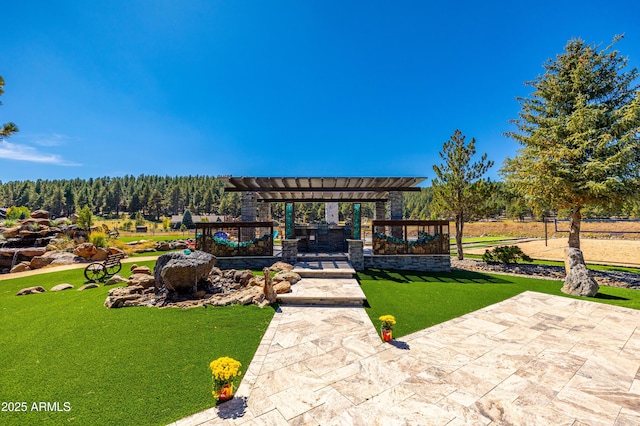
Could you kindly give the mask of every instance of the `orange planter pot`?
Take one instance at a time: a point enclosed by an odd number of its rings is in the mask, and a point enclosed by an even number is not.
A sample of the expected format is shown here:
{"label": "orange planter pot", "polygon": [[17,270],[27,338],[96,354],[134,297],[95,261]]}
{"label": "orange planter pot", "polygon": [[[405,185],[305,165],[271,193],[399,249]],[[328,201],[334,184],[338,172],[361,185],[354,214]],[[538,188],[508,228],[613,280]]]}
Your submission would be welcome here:
{"label": "orange planter pot", "polygon": [[233,386],[231,383],[227,383],[220,389],[218,399],[220,401],[226,401],[230,400],[233,396]]}
{"label": "orange planter pot", "polygon": [[392,330],[390,329],[381,329],[382,337],[385,342],[388,342],[392,340]]}

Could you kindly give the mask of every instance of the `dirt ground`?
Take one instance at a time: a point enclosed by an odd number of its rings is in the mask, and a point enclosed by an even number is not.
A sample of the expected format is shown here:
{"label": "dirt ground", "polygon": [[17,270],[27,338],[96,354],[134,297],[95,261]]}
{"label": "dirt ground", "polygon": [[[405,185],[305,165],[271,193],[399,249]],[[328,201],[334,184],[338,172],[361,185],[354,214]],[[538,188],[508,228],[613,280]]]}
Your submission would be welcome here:
{"label": "dirt ground", "polygon": [[[545,234],[545,224],[542,222],[528,221],[530,222],[520,222],[509,220],[495,222],[474,222],[466,223],[464,227],[464,237],[483,236],[502,236],[519,237],[544,238]],[[640,221],[627,221],[595,222],[583,221],[581,224],[581,239],[593,238],[600,239],[607,239],[609,238],[631,240],[632,239],[640,239]],[[548,238],[568,238],[568,232],[555,232],[555,224],[552,222],[546,224]],[[565,221],[557,222],[558,231],[568,231],[569,227],[569,223]],[[455,230],[454,224],[452,223],[449,229]]]}
{"label": "dirt ground", "polygon": [[[626,266],[640,266],[640,240],[591,239],[589,238],[581,238],[581,247],[585,261],[593,263],[599,263]],[[548,244],[546,247],[544,239],[520,243],[516,243],[526,254],[535,259],[552,260],[564,261],[564,249],[568,244],[568,238],[565,236],[560,238],[554,238],[548,239]],[[465,249],[465,253],[474,254],[483,254],[486,248],[478,248],[474,249]]]}

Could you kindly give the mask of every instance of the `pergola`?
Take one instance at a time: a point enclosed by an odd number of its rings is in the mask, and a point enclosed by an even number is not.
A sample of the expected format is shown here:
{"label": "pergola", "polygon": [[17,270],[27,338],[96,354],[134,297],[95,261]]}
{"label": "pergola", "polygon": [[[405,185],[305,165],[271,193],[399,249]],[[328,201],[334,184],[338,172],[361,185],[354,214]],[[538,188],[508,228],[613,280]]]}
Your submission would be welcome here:
{"label": "pergola", "polygon": [[375,202],[374,219],[386,219],[386,207],[385,203],[389,203],[390,219],[402,219],[402,192],[418,192],[422,189],[416,186],[426,179],[422,177],[228,177],[224,179],[226,192],[242,192],[242,221],[256,221],[256,211],[260,209],[259,220],[268,220],[269,213],[268,206],[259,208],[260,203],[285,202],[285,238],[294,238],[294,206],[296,202],[325,202],[328,221],[333,211],[337,222],[337,202],[353,202],[353,221],[352,238],[360,240],[360,218],[361,202]]}

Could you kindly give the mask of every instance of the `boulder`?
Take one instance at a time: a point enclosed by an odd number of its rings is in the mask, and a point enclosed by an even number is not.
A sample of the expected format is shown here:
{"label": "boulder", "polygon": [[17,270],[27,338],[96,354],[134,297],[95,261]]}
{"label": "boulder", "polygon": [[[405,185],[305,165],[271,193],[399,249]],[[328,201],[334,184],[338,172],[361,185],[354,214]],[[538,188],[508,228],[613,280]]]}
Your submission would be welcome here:
{"label": "boulder", "polygon": [[16,295],[18,296],[31,294],[35,294],[42,293],[46,291],[43,287],[39,286],[33,286],[35,287],[24,288],[19,291]]}
{"label": "boulder", "polygon": [[134,274],[138,274],[151,275],[151,269],[147,266],[137,266],[136,264],[136,267],[131,269],[131,272]]}
{"label": "boulder", "polygon": [[50,264],[54,259],[50,256],[46,256],[46,252],[45,255],[41,256],[36,256],[32,258],[28,266],[32,269],[39,269],[44,267]]}
{"label": "boulder", "polygon": [[15,273],[22,272],[30,270],[29,263],[30,262],[24,261],[17,264],[12,268],[11,267],[10,273]]}
{"label": "boulder", "polygon": [[66,283],[62,283],[64,284],[59,284],[53,287],[49,290],[53,292],[66,290],[70,289],[73,289],[74,287],[73,285]]}
{"label": "boulder", "polygon": [[189,246],[187,242],[185,241],[175,241],[173,244],[173,249],[180,250],[189,248]]}
{"label": "boulder", "polygon": [[264,285],[264,276],[254,276],[249,280],[248,285],[249,286],[263,287]]}
{"label": "boulder", "polygon": [[58,251],[54,252],[48,252],[42,256],[53,259],[49,265],[63,265],[72,264],[84,261],[84,259],[75,255],[74,253],[68,252],[63,252]]}
{"label": "boulder", "polygon": [[274,291],[278,294],[280,294],[287,293],[291,291],[291,283],[288,281],[281,281],[279,282],[274,284],[273,287]]}
{"label": "boulder", "polygon": [[85,259],[91,259],[91,257],[97,253],[97,250],[95,246],[91,243],[82,243],[77,246],[76,246],[74,250],[74,254]]}
{"label": "boulder", "polygon": [[294,266],[290,264],[285,262],[280,261],[275,263],[269,268],[273,271],[279,272],[282,271],[291,271],[294,267]]}
{"label": "boulder", "polygon": [[215,256],[201,251],[194,251],[189,254],[182,252],[172,252],[161,255],[156,262],[154,270],[154,276],[159,289],[165,288],[170,291],[174,291],[180,293],[187,293],[193,291],[199,281],[206,279],[209,275],[216,261]]}
{"label": "boulder", "polygon": [[124,257],[126,257],[126,252],[123,250],[119,248],[110,246],[107,250],[108,250],[109,254],[119,254],[123,256]]}
{"label": "boulder", "polygon": [[156,243],[155,249],[158,251],[168,251],[172,249],[170,242],[163,241]]}
{"label": "boulder", "polygon": [[569,247],[565,249],[565,267],[567,274],[561,291],[567,294],[578,296],[594,297],[597,293],[599,289],[599,285],[591,276],[586,266],[581,250],[576,248]]}
{"label": "boulder", "polygon": [[37,210],[32,212],[31,213],[31,218],[38,219],[49,219],[49,212],[45,210]]}
{"label": "boulder", "polygon": [[96,252],[95,254],[91,256],[90,260],[94,262],[100,262],[106,260],[109,254],[108,250],[104,248],[100,247],[96,247]]}
{"label": "boulder", "polygon": [[80,287],[79,287],[77,291],[83,291],[89,289],[97,288],[100,286],[96,283],[91,283],[84,285]]}
{"label": "boulder", "polygon": [[240,283],[242,286],[246,286],[249,282],[252,277],[253,279],[253,273],[251,270],[247,269],[248,270],[238,271],[234,274],[234,280],[236,283]]}
{"label": "boulder", "polygon": [[153,275],[147,274],[141,274],[133,273],[129,278],[127,282],[127,287],[141,287],[147,289],[147,288],[156,287],[156,281]]}
{"label": "boulder", "polygon": [[128,282],[128,279],[125,278],[118,274],[115,274],[105,281],[104,285],[113,285]]}
{"label": "boulder", "polygon": [[294,272],[281,271],[276,274],[273,278],[274,283],[275,282],[287,281],[291,284],[294,284],[301,280],[301,279],[300,275]]}

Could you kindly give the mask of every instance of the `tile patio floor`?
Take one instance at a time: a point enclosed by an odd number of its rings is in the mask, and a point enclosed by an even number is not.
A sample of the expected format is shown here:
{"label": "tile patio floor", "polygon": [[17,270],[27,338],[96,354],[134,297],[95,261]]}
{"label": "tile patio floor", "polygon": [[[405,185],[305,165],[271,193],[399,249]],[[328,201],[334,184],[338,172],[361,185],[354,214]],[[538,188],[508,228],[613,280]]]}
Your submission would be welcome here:
{"label": "tile patio floor", "polygon": [[640,425],[640,311],[532,292],[527,292],[505,301],[399,339],[392,344],[382,342],[363,307],[301,307],[285,306],[275,315],[233,400],[176,422],[175,426],[228,424],[237,425],[478,425],[501,424],[536,425]]}

